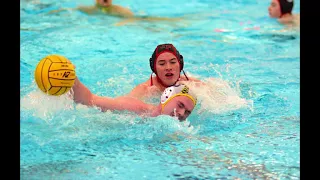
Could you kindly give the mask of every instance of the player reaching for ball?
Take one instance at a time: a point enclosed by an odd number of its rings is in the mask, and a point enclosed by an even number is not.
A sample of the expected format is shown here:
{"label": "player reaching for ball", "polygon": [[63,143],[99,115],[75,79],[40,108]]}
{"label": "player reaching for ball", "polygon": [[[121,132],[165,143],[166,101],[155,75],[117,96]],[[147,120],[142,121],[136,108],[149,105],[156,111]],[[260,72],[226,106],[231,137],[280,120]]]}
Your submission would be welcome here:
{"label": "player reaching for ball", "polygon": [[[109,97],[103,97],[92,94],[90,90],[76,78],[74,68],[70,61],[64,57],[57,55],[50,55],[40,61],[36,69],[35,75],[38,86],[41,90],[51,95],[63,94],[62,89],[65,87],[64,92],[72,86],[73,94],[73,100],[77,103],[89,106],[94,106],[98,107],[103,111],[109,110],[126,111],[130,111],[143,116],[149,116],[153,117],[161,115],[168,115],[173,117],[177,117],[180,121],[184,121],[192,112],[197,102],[197,99],[194,93],[190,90],[188,86],[183,84],[176,84],[165,89],[160,98],[160,103],[157,105],[147,104],[140,100],[132,97],[125,96],[113,98]],[[72,77],[65,77],[63,72],[70,72]],[[68,84],[65,86],[62,86],[65,80]],[[56,87],[56,82],[61,86]],[[51,91],[53,88],[60,90]],[[56,75],[53,75],[54,71]]]}

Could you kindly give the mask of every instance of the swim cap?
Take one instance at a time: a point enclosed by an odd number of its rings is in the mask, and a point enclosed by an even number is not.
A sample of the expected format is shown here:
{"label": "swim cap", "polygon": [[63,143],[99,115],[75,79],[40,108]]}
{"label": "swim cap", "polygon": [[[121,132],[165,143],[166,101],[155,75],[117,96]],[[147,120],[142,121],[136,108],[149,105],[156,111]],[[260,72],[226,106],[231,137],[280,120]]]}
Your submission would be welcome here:
{"label": "swim cap", "polygon": [[159,55],[165,52],[169,52],[173,54],[177,59],[180,65],[180,71],[183,70],[184,60],[183,62],[183,57],[175,47],[171,44],[161,44],[157,46],[152,55],[150,59],[149,58],[150,63],[150,67],[152,71],[156,74],[157,74],[155,67],[156,60]]}
{"label": "swim cap", "polygon": [[294,3],[293,0],[278,0],[278,1],[280,5],[281,16],[282,15],[288,13],[292,14],[291,13],[293,8]]}
{"label": "swim cap", "polygon": [[193,101],[194,105],[195,106],[197,102],[197,98],[196,98],[195,94],[194,94],[190,91],[188,86],[183,84],[179,84],[177,85],[171,86],[165,89],[162,95],[161,96],[161,100],[162,110],[166,104],[175,97],[178,96],[185,96],[189,98]]}

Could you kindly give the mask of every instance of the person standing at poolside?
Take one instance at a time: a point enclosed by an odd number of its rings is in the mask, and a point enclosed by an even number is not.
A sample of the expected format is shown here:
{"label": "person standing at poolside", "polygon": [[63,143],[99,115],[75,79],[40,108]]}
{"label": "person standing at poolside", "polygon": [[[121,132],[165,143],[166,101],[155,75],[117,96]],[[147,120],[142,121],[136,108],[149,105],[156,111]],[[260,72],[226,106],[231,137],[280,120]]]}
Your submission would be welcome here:
{"label": "person standing at poolside", "polygon": [[292,0],[271,0],[271,3],[268,9],[269,15],[272,18],[277,18],[279,22],[286,25],[299,26],[300,26],[300,15],[298,14],[292,14],[292,10],[294,5],[294,1]]}

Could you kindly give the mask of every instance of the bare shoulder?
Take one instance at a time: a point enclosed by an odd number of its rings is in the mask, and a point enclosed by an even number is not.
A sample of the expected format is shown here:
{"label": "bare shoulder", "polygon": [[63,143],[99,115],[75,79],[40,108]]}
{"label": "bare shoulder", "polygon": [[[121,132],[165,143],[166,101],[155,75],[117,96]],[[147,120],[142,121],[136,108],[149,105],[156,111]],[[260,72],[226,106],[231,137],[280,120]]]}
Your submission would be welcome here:
{"label": "bare shoulder", "polygon": [[77,7],[77,9],[78,10],[85,13],[90,14],[96,13],[98,10],[99,9],[95,6],[81,6]]}
{"label": "bare shoulder", "polygon": [[294,14],[293,18],[294,17],[293,19],[294,23],[296,26],[300,26],[300,14]]}
{"label": "bare shoulder", "polygon": [[295,15],[290,16],[292,17],[281,18],[277,20],[282,24],[286,26],[286,29],[283,31],[295,29],[300,27],[300,15],[295,14]]}
{"label": "bare shoulder", "polygon": [[148,89],[148,81],[145,82],[140,84],[135,87],[131,92],[126,95],[128,96],[137,98],[141,99],[140,98],[144,97],[144,96]]}
{"label": "bare shoulder", "polygon": [[117,15],[125,17],[133,17],[134,15],[132,11],[127,8],[120,6],[116,5],[112,5],[111,8],[111,13]]}
{"label": "bare shoulder", "polygon": [[283,24],[292,24],[296,22],[298,19],[300,22],[300,15],[298,14],[292,14],[294,15],[283,17],[284,18],[279,18],[278,21]]}
{"label": "bare shoulder", "polygon": [[193,77],[188,76],[188,80],[185,76],[180,77],[180,80],[178,81],[188,81],[189,78],[189,81],[200,82],[202,81],[198,79]]}
{"label": "bare shoulder", "polygon": [[140,84],[135,87],[135,89],[138,88],[136,89],[143,90],[147,90],[149,86],[150,82],[149,81],[151,80],[147,80],[147,81]]}

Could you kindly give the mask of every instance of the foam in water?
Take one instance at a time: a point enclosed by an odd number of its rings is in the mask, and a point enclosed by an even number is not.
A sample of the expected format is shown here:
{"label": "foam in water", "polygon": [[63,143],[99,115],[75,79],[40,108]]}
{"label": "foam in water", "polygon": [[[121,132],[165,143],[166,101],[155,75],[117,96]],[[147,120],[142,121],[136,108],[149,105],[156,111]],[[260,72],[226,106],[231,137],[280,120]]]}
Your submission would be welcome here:
{"label": "foam in water", "polygon": [[32,91],[21,99],[20,102],[20,106],[21,110],[30,111],[32,111],[34,116],[38,117],[46,121],[50,121],[50,119],[52,119],[54,114],[56,114],[65,110],[70,110],[74,109],[74,106],[73,101],[70,97],[70,92],[60,96],[51,96],[44,93],[38,89]]}
{"label": "foam in water", "polygon": [[[130,113],[114,113],[113,111],[109,111],[102,113],[99,112],[98,108],[89,107],[84,105],[74,103],[72,99],[72,90],[65,94],[60,96],[51,96],[44,93],[37,88],[36,88],[21,99],[21,109],[33,113],[34,116],[39,118],[50,124],[54,124],[58,123],[62,126],[67,126],[73,124],[76,120],[81,122],[83,118],[87,121],[93,121],[98,124],[101,123],[108,127],[108,123],[117,125],[121,124],[135,124],[137,115],[133,115]],[[199,82],[185,82],[197,96],[198,102],[197,108],[198,112],[193,112],[196,116],[204,112],[218,114],[243,108],[251,108],[252,102],[240,97],[239,85],[233,88],[225,80],[211,78],[203,80],[206,85],[200,85]],[[158,117],[156,122],[153,120],[153,125],[160,127],[167,127],[169,131],[179,131],[190,134],[196,134],[200,127],[193,127],[188,120],[180,122],[177,119],[176,109],[174,109],[175,117],[169,117],[165,118],[164,116]],[[75,117],[69,119],[64,117],[68,114],[75,116]],[[76,114],[74,114],[73,110],[77,110]]]}
{"label": "foam in water", "polygon": [[[240,91],[236,89],[231,87],[228,82],[221,79],[213,78],[209,78],[202,81],[206,84],[204,85],[200,82],[192,82],[188,81],[184,82],[196,95],[198,100],[198,104],[200,107],[197,113],[205,112],[209,112],[219,114],[239,109],[244,108],[252,108],[252,101],[239,97],[241,96]],[[238,88],[240,87],[235,87]]]}

